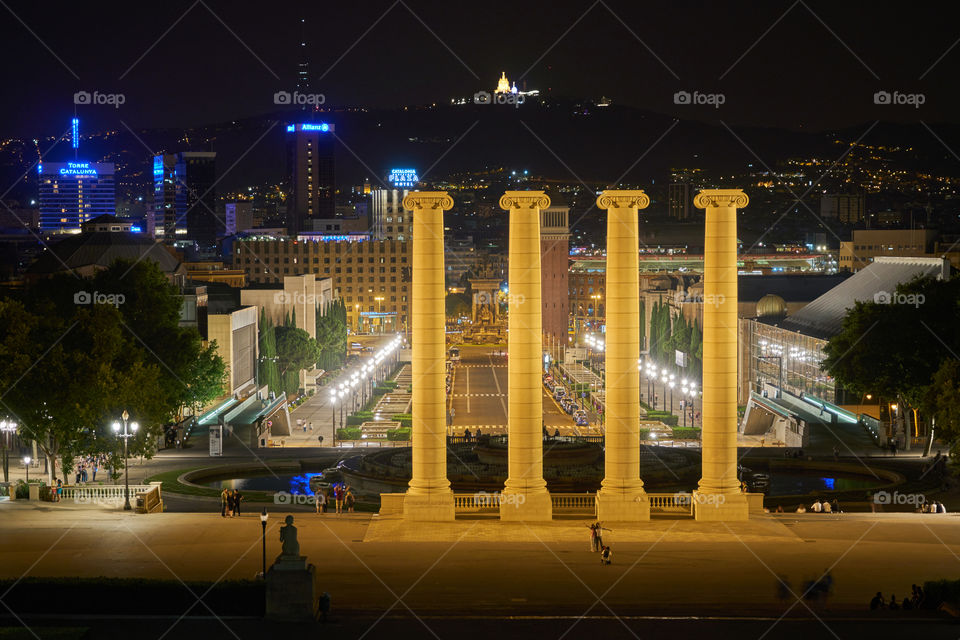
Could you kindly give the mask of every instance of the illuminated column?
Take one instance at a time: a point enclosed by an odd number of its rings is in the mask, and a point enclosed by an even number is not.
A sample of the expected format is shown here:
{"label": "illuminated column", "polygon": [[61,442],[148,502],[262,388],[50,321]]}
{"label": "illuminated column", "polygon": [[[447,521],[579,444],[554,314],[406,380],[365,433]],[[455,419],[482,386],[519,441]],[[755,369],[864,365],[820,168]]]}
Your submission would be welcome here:
{"label": "illuminated column", "polygon": [[605,475],[597,496],[597,514],[600,521],[636,521],[650,519],[649,501],[639,474],[640,452],[639,428],[640,379],[639,254],[638,211],[649,206],[649,198],[642,190],[606,190],[597,199],[598,208],[607,210],[607,239],[605,313],[606,323],[605,346],[606,401],[605,412]]}
{"label": "illuminated column", "polygon": [[404,501],[404,515],[407,519],[425,521],[448,521],[454,519],[454,500],[447,474],[446,456],[445,317],[444,229],[443,211],[453,207],[453,199],[445,192],[415,192],[406,196],[403,201],[404,208],[413,211],[412,295],[411,299],[412,341],[412,475]]}
{"label": "illuminated column", "polygon": [[694,199],[695,207],[705,209],[705,228],[703,324],[702,443],[702,478],[694,495],[696,520],[745,520],[749,517],[746,497],[741,491],[737,471],[737,346],[738,339],[737,288],[737,209],[747,206],[749,198],[739,189],[708,189],[700,192]]}
{"label": "illuminated column", "polygon": [[552,503],[543,477],[542,336],[540,211],[550,205],[550,199],[541,191],[507,191],[500,200],[500,207],[509,211],[508,346],[508,475],[501,499],[500,514],[501,520],[552,520]]}

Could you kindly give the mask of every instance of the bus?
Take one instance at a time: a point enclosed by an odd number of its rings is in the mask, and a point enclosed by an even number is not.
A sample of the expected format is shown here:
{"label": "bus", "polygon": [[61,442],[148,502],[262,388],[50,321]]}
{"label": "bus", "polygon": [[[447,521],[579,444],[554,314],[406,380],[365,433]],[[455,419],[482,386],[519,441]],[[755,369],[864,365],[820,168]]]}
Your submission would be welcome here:
{"label": "bus", "polygon": [[449,357],[452,362],[456,364],[460,362],[460,347],[451,347],[449,351]]}

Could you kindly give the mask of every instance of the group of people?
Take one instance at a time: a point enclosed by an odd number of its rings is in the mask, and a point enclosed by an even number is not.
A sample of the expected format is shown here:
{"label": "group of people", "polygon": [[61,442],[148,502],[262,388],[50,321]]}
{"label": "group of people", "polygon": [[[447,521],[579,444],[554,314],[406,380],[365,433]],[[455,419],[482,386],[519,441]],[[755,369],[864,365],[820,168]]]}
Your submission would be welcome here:
{"label": "group of people", "polygon": [[612,558],[612,553],[609,545],[604,545],[602,537],[602,531],[610,531],[610,529],[603,527],[601,523],[598,521],[587,526],[590,531],[590,548],[591,552],[599,552],[601,564],[606,565],[611,564]]}
{"label": "group of people", "polygon": [[479,439],[483,435],[480,428],[477,429],[476,434],[472,434],[468,427],[467,429],[464,430],[464,434],[463,436],[465,440]]}
{"label": "group of people", "polygon": [[236,489],[231,490],[225,487],[221,493],[221,517],[236,517],[240,515],[241,504],[243,499],[242,494]]}
{"label": "group of people", "polygon": [[825,500],[821,500],[818,498],[810,507],[811,512],[816,513],[842,513],[837,497],[832,502]]}
{"label": "group of people", "polygon": [[313,432],[314,429],[312,421],[308,421],[301,419],[296,420],[297,427],[302,429],[303,433],[307,433],[308,431]]}
{"label": "group of people", "polygon": [[92,455],[80,457],[76,460],[75,477],[75,484],[79,484],[89,482],[95,482],[97,473],[100,467],[104,466],[106,459],[104,455]]}
{"label": "group of people", "polygon": [[315,510],[317,514],[326,513],[330,502],[334,503],[336,514],[342,514],[345,508],[347,513],[352,513],[354,510],[356,499],[349,485],[340,482],[332,485],[328,490],[324,488],[320,487],[315,490],[314,495]]}
{"label": "group of people", "polygon": [[888,602],[885,598],[879,590],[871,600],[869,605],[871,610],[878,610],[882,609],[895,610],[911,610],[921,608],[926,596],[921,586],[914,584],[911,586],[913,594],[909,597],[905,597],[899,602],[894,594],[892,594]]}
{"label": "group of people", "polygon": [[931,502],[925,502],[921,504],[919,511],[922,513],[948,513],[945,507],[942,502],[936,501]]}

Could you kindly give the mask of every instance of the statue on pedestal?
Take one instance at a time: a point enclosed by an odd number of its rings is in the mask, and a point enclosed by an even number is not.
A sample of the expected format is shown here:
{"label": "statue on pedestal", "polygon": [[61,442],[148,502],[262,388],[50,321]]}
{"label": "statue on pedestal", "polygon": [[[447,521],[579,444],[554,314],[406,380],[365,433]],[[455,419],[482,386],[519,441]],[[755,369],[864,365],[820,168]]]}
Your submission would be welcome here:
{"label": "statue on pedestal", "polygon": [[294,517],[288,514],[285,519],[285,526],[280,528],[280,540],[282,543],[282,556],[290,556],[299,558],[300,554],[300,549],[297,537],[297,528],[293,525]]}

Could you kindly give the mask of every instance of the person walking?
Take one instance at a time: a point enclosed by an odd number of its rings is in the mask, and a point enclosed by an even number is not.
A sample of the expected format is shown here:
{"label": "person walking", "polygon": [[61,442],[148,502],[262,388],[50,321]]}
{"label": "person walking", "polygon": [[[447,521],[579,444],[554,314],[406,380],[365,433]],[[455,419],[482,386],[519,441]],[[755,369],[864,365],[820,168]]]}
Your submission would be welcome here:
{"label": "person walking", "polygon": [[231,501],[231,495],[229,489],[224,488],[220,494],[221,504],[221,517],[226,517],[228,508]]}
{"label": "person walking", "polygon": [[226,517],[233,517],[235,508],[236,507],[235,500],[234,492],[225,489],[226,497],[226,512],[225,510]]}

